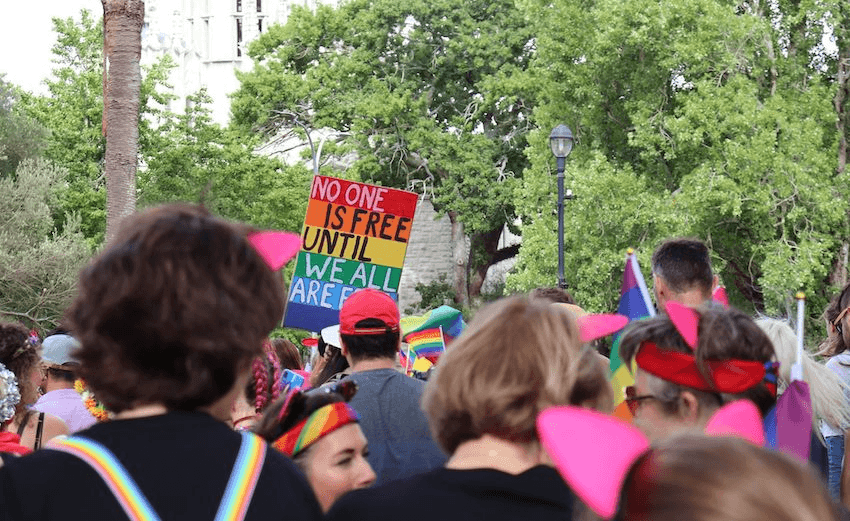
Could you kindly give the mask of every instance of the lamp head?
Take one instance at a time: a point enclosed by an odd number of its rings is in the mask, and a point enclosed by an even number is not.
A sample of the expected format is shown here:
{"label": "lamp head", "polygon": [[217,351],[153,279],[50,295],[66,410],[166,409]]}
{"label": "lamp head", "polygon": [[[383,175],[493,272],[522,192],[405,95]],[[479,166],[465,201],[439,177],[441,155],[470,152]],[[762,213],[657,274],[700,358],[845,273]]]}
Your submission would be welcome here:
{"label": "lamp head", "polygon": [[573,147],[574,139],[572,132],[566,125],[560,124],[552,130],[549,137],[551,150],[555,158],[566,158],[570,153]]}

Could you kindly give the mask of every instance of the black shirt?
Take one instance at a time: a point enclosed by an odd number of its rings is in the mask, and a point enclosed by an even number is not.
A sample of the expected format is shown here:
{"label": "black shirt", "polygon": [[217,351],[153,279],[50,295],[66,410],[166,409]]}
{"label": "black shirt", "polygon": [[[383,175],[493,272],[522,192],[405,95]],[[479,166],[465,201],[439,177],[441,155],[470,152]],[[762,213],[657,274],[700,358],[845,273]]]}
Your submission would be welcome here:
{"label": "black shirt", "polygon": [[490,469],[456,470],[441,468],[410,478],[389,483],[382,486],[352,492],[340,499],[331,509],[325,519],[334,521],[368,519],[372,521],[390,520],[419,521],[446,521],[484,519],[488,521],[545,519],[571,521],[573,508],[573,495],[556,470],[545,466],[536,466],[519,475],[513,475]]}
{"label": "black shirt", "polygon": [[[207,414],[196,412],[171,412],[163,415],[97,424],[77,434],[99,442],[111,451],[126,469],[162,520],[213,520],[234,465],[241,442],[241,436]],[[127,520],[127,516],[100,476],[89,465],[73,455],[51,450],[42,450],[21,458],[6,458],[4,467],[0,468],[0,510],[14,520]],[[320,508],[306,480],[291,461],[270,447],[246,516],[247,520],[301,519],[316,520],[321,518]]]}

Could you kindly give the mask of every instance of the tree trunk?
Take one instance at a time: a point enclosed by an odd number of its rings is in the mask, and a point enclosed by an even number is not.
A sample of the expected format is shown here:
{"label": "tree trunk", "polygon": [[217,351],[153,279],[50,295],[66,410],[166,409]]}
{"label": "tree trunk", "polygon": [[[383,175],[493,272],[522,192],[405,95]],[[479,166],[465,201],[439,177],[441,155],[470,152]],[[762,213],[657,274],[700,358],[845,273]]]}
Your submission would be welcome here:
{"label": "tree trunk", "polygon": [[495,264],[513,257],[517,255],[519,250],[519,244],[499,249],[499,243],[503,230],[502,228],[475,235],[471,238],[471,245],[469,255],[469,270],[471,277],[469,284],[469,296],[472,300],[480,295],[489,268]]}
{"label": "tree trunk", "polygon": [[448,212],[448,216],[451,224],[451,238],[454,267],[453,287],[455,294],[455,303],[464,306],[468,306],[470,301],[469,295],[468,278],[468,253],[465,233],[463,224],[458,220],[456,212]]}
{"label": "tree trunk", "polygon": [[[850,101],[850,30],[850,20],[845,16],[842,24],[834,29],[839,51],[836,79],[836,93],[834,97],[834,107],[836,114],[836,123],[839,142],[838,147],[836,175],[836,186],[843,187],[839,189],[839,197],[848,198],[848,192],[842,188],[846,185],[846,181],[841,181],[845,174],[848,152],[848,136],[850,116],[846,107]],[[841,243],[829,280],[834,286],[843,287],[848,283],[848,257],[850,253],[850,246],[846,237]]]}
{"label": "tree trunk", "polygon": [[144,17],[144,2],[140,0],[101,0],[104,11],[104,104],[103,131],[106,138],[105,169],[107,192],[107,214],[106,243],[112,242],[118,225],[123,218],[134,212],[136,200],[136,175],[138,156],[138,128],[141,76],[140,71],[141,33]]}

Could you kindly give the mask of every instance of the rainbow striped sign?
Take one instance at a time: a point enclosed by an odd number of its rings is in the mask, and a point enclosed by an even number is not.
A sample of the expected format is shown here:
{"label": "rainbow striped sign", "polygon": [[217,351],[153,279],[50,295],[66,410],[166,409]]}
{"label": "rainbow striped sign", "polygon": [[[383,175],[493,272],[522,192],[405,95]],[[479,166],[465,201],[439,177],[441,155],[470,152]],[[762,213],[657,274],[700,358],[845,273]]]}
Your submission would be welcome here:
{"label": "rainbow striped sign", "polygon": [[318,332],[325,327],[339,323],[339,311],[345,299],[357,289],[372,288],[384,291],[397,300],[397,293],[418,198],[416,193],[323,176],[314,176],[303,229],[301,235],[302,243],[289,293],[284,325]]}

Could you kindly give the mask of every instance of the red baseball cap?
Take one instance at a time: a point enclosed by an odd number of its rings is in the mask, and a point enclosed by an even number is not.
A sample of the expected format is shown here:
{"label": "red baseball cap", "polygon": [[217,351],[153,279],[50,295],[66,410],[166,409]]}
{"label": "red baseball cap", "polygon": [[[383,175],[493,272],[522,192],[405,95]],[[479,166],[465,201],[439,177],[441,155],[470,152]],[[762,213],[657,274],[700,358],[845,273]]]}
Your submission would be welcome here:
{"label": "red baseball cap", "polygon": [[[362,289],[352,294],[344,302],[339,314],[340,324],[339,333],[347,335],[367,335],[384,334],[387,330],[394,331],[399,331],[399,324],[400,316],[397,304],[388,294],[374,289]],[[377,319],[385,323],[384,327],[357,328],[355,324],[366,319]]]}

